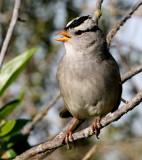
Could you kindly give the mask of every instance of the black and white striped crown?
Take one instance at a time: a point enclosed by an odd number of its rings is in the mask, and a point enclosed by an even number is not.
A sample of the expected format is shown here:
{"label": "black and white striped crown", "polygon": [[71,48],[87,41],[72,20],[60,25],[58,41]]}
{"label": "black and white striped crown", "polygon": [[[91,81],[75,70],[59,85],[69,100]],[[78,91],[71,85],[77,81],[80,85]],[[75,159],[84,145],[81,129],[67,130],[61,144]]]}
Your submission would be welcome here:
{"label": "black and white striped crown", "polygon": [[85,20],[90,19],[91,19],[91,16],[89,15],[85,16],[78,17],[69,22],[64,29],[67,29],[65,30],[69,29],[74,28],[82,24],[82,22],[83,24]]}

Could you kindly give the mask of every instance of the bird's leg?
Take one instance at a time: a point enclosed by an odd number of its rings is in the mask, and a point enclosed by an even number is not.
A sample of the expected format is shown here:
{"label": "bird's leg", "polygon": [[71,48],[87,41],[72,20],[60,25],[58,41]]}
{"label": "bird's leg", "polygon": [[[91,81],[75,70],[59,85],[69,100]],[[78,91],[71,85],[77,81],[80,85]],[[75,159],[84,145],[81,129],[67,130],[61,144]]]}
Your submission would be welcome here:
{"label": "bird's leg", "polygon": [[69,142],[69,138],[73,141],[72,133],[74,128],[79,120],[77,119],[74,120],[74,121],[67,132],[66,132],[64,137],[63,138],[62,143],[64,143],[65,142],[67,146],[67,149],[71,149]]}
{"label": "bird's leg", "polygon": [[92,124],[92,127],[91,125],[93,133],[95,133],[96,136],[99,140],[99,137],[98,137],[100,133],[100,128],[99,130],[98,126],[101,126],[100,122],[102,118],[101,114],[98,118],[96,118]]}

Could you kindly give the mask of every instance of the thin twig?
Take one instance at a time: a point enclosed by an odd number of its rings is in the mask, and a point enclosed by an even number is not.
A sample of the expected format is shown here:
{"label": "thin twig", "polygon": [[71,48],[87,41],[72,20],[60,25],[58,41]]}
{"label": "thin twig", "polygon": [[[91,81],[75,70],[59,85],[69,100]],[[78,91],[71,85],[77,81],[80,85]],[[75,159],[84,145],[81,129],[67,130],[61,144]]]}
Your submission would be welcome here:
{"label": "thin twig", "polygon": [[[121,76],[121,80],[122,84],[124,83],[131,78],[137,74],[141,72],[142,72],[142,65],[139,66],[135,67],[134,67],[126,73],[125,74]],[[121,101],[127,104],[128,102],[128,101],[121,97]]]}
{"label": "thin twig", "polygon": [[49,103],[45,109],[44,107],[44,110],[40,113],[35,116],[32,121],[33,122],[28,123],[25,127],[22,132],[24,134],[30,134],[31,130],[32,130],[36,123],[43,119],[43,118],[47,113],[51,107],[55,104],[60,97],[61,96],[59,91],[55,96]]}
{"label": "thin twig", "polygon": [[135,67],[134,67],[129,71],[122,76],[121,77],[122,84],[123,83],[127,82],[126,81],[134,76],[139,73],[142,72],[142,65],[139,66]]}
{"label": "thin twig", "polygon": [[94,11],[93,15],[93,19],[96,23],[98,26],[98,22],[102,14],[101,8],[103,1],[104,0],[96,0],[95,8]]}
{"label": "thin twig", "polygon": [[94,155],[96,153],[97,145],[94,145],[86,154],[83,158],[82,160],[90,160]]}
{"label": "thin twig", "polygon": [[[32,157],[32,158],[37,155],[40,154],[42,154],[46,152],[50,152],[50,150],[55,150],[57,148],[63,146],[62,141],[64,134],[63,132],[60,132],[57,139],[56,137],[54,140],[46,142],[30,149],[18,156],[13,160],[27,160]],[[118,120],[119,119],[125,114],[129,111],[136,107],[142,100],[142,90],[141,90],[130,100],[128,104],[125,105],[111,114],[103,118],[100,123],[102,124],[97,128],[101,129],[113,122]],[[82,130],[78,132],[77,132],[72,135],[74,140],[78,140],[83,138],[87,138],[95,134],[92,132],[92,128],[90,125],[89,127]],[[72,141],[70,140],[69,140],[70,142]]]}
{"label": "thin twig", "polygon": [[121,97],[121,101],[126,104],[129,102],[130,101],[128,101]]}
{"label": "thin twig", "polygon": [[14,29],[16,23],[18,18],[18,14],[20,6],[21,0],[15,0],[15,2],[12,16],[11,20],[7,33],[1,49],[0,56],[0,69],[1,69],[4,59],[6,51],[7,51],[10,40]]}
{"label": "thin twig", "polygon": [[130,18],[131,18],[132,14],[142,5],[142,0],[139,0],[130,10],[127,14],[123,17],[122,18],[110,31],[107,35],[107,39],[108,47],[109,48],[112,41],[112,39],[120,28],[122,26],[123,26],[126,21]]}

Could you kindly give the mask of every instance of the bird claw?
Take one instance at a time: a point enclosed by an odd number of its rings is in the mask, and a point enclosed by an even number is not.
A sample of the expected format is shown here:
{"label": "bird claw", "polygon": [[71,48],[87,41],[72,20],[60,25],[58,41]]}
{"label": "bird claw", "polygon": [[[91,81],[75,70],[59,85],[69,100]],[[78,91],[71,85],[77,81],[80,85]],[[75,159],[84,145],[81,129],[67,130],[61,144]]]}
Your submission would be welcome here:
{"label": "bird claw", "polygon": [[63,136],[62,145],[64,142],[67,146],[67,149],[71,149],[71,147],[69,143],[69,141],[72,142],[74,140],[72,135],[73,129],[76,124],[78,121],[78,119],[75,119],[69,130],[65,133],[64,138]]}
{"label": "bird claw", "polygon": [[67,149],[71,149],[71,147],[69,143],[69,141],[73,141],[72,131],[71,133],[71,131],[67,131],[62,141],[62,143],[66,143],[67,147]]}
{"label": "bird claw", "polygon": [[[101,125],[100,122],[101,118],[100,117],[96,119],[95,120],[92,125],[91,128],[92,126],[92,132],[95,133],[96,136],[98,140],[100,138],[98,137],[100,133],[100,129],[99,129]],[[98,129],[98,127],[99,127],[99,128]]]}

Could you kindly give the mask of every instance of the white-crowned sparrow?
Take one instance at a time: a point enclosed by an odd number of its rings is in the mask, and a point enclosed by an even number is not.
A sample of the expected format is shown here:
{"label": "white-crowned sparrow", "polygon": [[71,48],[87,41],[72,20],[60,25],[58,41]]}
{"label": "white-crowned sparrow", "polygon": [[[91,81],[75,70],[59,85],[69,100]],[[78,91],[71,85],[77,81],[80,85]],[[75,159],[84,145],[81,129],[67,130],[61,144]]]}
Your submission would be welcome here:
{"label": "white-crowned sparrow", "polygon": [[[64,36],[55,40],[64,42],[66,53],[62,58],[59,65],[57,72],[57,78],[60,91],[65,103],[65,107],[60,113],[60,117],[67,117],[71,115],[77,119],[80,120],[98,116],[100,117],[93,123],[92,128],[96,134],[100,134],[97,130],[97,126],[99,123],[101,118],[111,112],[115,111],[119,107],[122,90],[120,74],[118,66],[115,60],[108,51],[107,46],[106,40],[100,28],[96,24],[94,20],[89,16],[81,16],[83,17],[78,17],[69,22],[63,30],[56,35],[60,35]],[[71,135],[72,130],[73,126],[66,135],[64,139],[68,145],[68,136]]]}

